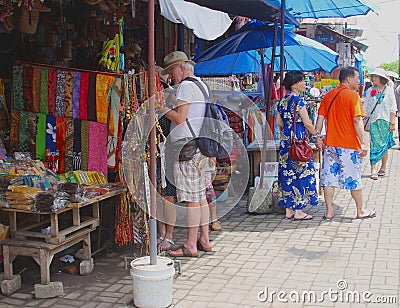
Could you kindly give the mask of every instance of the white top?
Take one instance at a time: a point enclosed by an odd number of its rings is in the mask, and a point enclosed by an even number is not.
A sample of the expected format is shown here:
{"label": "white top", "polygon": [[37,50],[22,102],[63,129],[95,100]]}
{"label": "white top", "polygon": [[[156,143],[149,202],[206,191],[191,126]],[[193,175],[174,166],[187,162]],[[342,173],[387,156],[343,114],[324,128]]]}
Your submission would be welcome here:
{"label": "white top", "polygon": [[382,101],[382,102],[378,104],[375,110],[371,115],[371,111],[372,111],[377,101],[376,95],[372,97],[370,92],[376,87],[370,87],[367,91],[364,103],[364,109],[366,116],[370,116],[370,121],[372,123],[380,119],[386,120],[386,121],[390,122],[390,113],[397,114],[397,106],[394,94],[394,89],[387,86],[384,92],[385,96]]}
{"label": "white top", "polygon": [[[191,125],[194,132],[196,136],[198,136],[203,122],[205,111],[205,98],[203,94],[199,88],[194,82],[190,81],[183,81],[178,87],[176,95],[176,99],[187,102],[190,106],[187,118]],[[171,129],[170,134],[172,143],[182,139],[193,138],[193,136],[187,125],[186,121],[178,126],[174,121],[171,121]],[[206,85],[203,83],[199,77],[193,77],[202,82],[202,84],[206,90],[208,90]]]}

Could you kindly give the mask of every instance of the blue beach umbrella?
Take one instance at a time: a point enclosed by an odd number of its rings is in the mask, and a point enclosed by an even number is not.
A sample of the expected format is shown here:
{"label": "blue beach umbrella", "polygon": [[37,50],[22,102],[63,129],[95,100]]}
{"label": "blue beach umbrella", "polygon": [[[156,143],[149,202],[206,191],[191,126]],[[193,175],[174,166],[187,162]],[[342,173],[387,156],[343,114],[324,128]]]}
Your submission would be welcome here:
{"label": "blue beach umbrella", "polygon": [[[197,74],[202,75],[223,75],[258,72],[260,68],[261,58],[258,54],[258,50],[265,50],[265,59],[264,63],[271,63],[273,47],[274,28],[260,21],[252,20],[240,29],[224,40],[205,51],[205,52],[194,58],[196,64],[195,69]],[[284,70],[288,71],[293,70],[310,71],[318,69],[322,69],[330,72],[337,67],[338,54],[322,44],[313,40],[297,34],[285,29],[283,43],[285,47],[284,54]],[[280,48],[281,40],[278,36],[275,53],[280,55]],[[275,58],[274,67],[274,71],[279,71],[280,67],[279,63],[279,59]]]}
{"label": "blue beach umbrella", "polygon": [[[377,5],[368,0],[285,0],[285,10],[291,15],[296,18],[312,18],[316,19],[321,18],[344,18],[352,16],[365,15],[371,11],[378,12],[379,10]],[[245,16],[262,20],[266,20],[268,16],[260,10],[264,6],[277,10],[281,10],[281,0],[211,0],[186,0],[209,8],[237,15]]]}

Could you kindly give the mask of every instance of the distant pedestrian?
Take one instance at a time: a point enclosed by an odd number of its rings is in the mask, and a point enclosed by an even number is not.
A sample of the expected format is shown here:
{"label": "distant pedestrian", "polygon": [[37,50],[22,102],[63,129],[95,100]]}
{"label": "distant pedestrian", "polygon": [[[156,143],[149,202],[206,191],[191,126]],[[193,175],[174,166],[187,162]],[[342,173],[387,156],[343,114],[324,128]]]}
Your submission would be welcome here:
{"label": "distant pedestrian", "polygon": [[[367,92],[364,103],[365,115],[370,117],[370,158],[371,172],[370,179],[377,180],[379,176],[384,176],[387,170],[388,150],[395,145],[395,141],[393,135],[395,128],[397,113],[397,107],[393,87],[388,86],[389,78],[385,70],[381,68],[377,68],[371,75],[373,86]],[[377,171],[379,161],[381,164],[379,171]]]}
{"label": "distant pedestrian", "polygon": [[[321,103],[318,113],[318,117],[316,126],[317,134],[316,144],[320,149],[324,149],[321,179],[321,185],[324,190],[324,195],[326,206],[326,212],[323,218],[325,220],[330,220],[334,217],[333,202],[335,188],[338,187],[350,190],[352,197],[356,204],[356,218],[361,219],[376,217],[375,211],[365,211],[363,205],[363,195],[361,175],[362,158],[366,156],[368,148],[367,141],[365,137],[363,123],[362,119],[365,115],[359,95],[355,90],[357,90],[360,82],[358,69],[354,67],[347,67],[341,69],[339,76],[340,86],[327,93]],[[325,141],[319,136],[325,122],[326,128],[326,136]]]}

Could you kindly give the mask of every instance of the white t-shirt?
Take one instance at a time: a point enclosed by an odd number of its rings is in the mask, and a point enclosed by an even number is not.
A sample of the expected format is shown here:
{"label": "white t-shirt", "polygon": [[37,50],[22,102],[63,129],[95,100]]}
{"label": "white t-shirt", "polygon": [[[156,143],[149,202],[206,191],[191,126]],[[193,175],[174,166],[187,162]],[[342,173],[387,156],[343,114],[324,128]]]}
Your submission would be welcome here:
{"label": "white t-shirt", "polygon": [[[178,87],[176,95],[176,99],[179,100],[184,101],[190,104],[189,111],[187,117],[196,136],[198,136],[203,122],[205,111],[205,98],[202,92],[194,82],[184,80]],[[179,125],[172,121],[170,129],[171,142],[176,142],[181,139],[192,138],[193,136],[190,130],[187,125],[186,121]],[[207,91],[207,86],[202,82],[200,78],[194,77],[200,81]]]}

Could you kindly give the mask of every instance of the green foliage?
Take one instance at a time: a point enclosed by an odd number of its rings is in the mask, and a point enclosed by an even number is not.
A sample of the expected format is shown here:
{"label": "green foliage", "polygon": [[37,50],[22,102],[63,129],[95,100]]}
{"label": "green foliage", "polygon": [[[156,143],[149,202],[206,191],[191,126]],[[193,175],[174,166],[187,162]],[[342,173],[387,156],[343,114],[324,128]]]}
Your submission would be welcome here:
{"label": "green foliage", "polygon": [[398,60],[390,63],[387,63],[380,65],[380,67],[388,71],[398,72],[399,68],[399,62]]}

